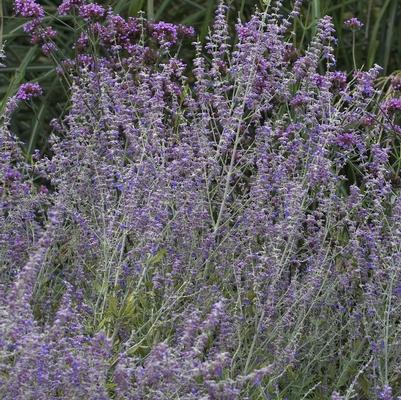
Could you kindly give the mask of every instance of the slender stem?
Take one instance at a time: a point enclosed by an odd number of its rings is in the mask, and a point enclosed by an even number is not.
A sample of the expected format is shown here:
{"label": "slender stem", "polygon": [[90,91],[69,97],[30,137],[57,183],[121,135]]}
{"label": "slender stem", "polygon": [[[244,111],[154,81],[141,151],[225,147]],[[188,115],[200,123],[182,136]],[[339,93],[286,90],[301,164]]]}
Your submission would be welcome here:
{"label": "slender stem", "polygon": [[232,155],[231,154],[231,159],[228,172],[227,174],[222,203],[221,203],[214,231],[216,233],[219,227],[224,210],[226,202],[228,195],[231,177],[232,175],[235,163],[235,159],[238,145],[239,144],[239,140],[240,126],[238,126],[235,138]]}
{"label": "slender stem", "polygon": [[0,48],[2,47],[3,41],[3,4],[2,0],[0,0]]}
{"label": "slender stem", "polygon": [[388,349],[389,345],[389,334],[390,318],[392,302],[392,292],[393,290],[394,274],[391,280],[390,279],[390,284],[388,290],[388,300],[385,313],[385,317],[384,338],[384,364],[385,384],[388,385],[388,363],[389,353]]}

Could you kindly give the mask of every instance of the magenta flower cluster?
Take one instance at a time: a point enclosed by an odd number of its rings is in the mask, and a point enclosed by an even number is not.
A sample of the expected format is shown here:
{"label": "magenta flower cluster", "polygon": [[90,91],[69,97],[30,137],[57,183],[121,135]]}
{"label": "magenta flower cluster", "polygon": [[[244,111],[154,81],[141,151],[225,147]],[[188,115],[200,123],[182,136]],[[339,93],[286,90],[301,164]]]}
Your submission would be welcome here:
{"label": "magenta flower cluster", "polygon": [[[178,52],[182,41],[193,37],[194,29],[164,22],[147,22],[143,16],[124,18],[99,5],[78,0],[64,0],[58,12],[76,15],[75,59],[61,59],[57,67],[70,86],[68,111],[52,121],[49,152],[26,158],[12,130],[12,115],[20,102],[42,94],[39,84],[26,83],[7,102],[0,127],[0,398],[7,400],[45,399],[134,400],[359,399],[400,400],[401,260],[400,100],[397,80],[386,94],[375,84],[382,70],[379,66],[349,74],[336,70],[334,52],[336,40],[331,17],[322,18],[306,51],[301,53],[293,44],[292,27],[302,4],[297,0],[293,11],[286,16],[278,0],[266,11],[256,11],[247,22],[237,21],[235,41],[230,35],[227,4],[220,2],[205,45],[195,41],[192,61],[186,64]],[[34,33],[48,29],[41,20]],[[39,16],[26,11],[33,20]]]}

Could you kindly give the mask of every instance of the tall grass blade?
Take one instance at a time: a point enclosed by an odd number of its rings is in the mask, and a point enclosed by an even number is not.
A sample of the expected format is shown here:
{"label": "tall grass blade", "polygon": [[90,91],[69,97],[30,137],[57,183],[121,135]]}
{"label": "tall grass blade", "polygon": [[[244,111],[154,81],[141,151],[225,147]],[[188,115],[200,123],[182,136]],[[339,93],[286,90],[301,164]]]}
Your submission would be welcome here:
{"label": "tall grass blade", "polygon": [[381,8],[378,16],[375,22],[370,36],[368,53],[367,66],[370,67],[373,65],[376,60],[377,49],[379,45],[379,41],[378,37],[380,29],[382,25],[382,21],[386,11],[392,0],[386,0]]}
{"label": "tall grass blade", "polygon": [[393,48],[394,34],[394,25],[396,17],[398,0],[394,0],[391,5],[390,14],[389,12],[389,17],[387,20],[387,27],[384,52],[384,61],[383,63],[384,73],[387,73],[389,63],[392,49]]}
{"label": "tall grass blade", "polygon": [[29,49],[16,72],[14,76],[11,80],[9,84],[6,92],[0,106],[0,112],[3,112],[8,98],[13,95],[14,95],[18,87],[25,77],[25,73],[28,66],[34,57],[37,51],[37,46],[34,46]]}

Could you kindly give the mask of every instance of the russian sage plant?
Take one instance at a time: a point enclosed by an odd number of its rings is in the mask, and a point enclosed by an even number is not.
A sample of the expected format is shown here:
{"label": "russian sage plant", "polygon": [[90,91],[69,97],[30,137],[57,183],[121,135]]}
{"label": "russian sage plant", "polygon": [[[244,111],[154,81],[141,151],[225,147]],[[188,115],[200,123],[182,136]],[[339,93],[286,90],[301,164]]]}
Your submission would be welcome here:
{"label": "russian sage plant", "polygon": [[220,2],[206,45],[193,42],[194,57],[188,66],[180,56],[180,48],[197,38],[192,27],[147,21],[143,16],[125,19],[103,6],[83,0],[63,0],[58,14],[76,32],[75,58],[65,60],[55,44],[56,32],[47,22],[43,7],[34,0],[17,0],[14,12],[29,19],[24,29],[55,63],[60,76],[69,86],[70,108],[52,122],[51,152],[25,157],[22,145],[10,130],[20,102],[32,102],[43,93],[38,83],[25,83],[9,101],[2,119],[0,138],[0,255],[1,259],[0,390],[2,399],[354,399],[395,399],[401,395],[401,203],[399,177],[400,163],[400,80],[395,77],[386,93],[376,84],[381,67],[350,72],[337,71],[333,48],[337,41],[330,16],[317,21],[316,35],[303,55],[297,50],[291,29],[302,5],[296,0],[290,15],[283,14],[281,0],[255,13],[248,22],[238,21],[235,36],[229,32],[227,21],[228,6]]}

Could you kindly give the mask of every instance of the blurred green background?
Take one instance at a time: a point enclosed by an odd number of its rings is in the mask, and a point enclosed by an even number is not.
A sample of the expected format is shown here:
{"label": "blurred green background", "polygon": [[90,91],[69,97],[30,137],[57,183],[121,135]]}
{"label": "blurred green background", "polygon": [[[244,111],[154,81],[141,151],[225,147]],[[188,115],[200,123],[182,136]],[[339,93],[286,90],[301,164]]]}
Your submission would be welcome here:
{"label": "blurred green background", "polygon": [[[338,69],[348,71],[353,69],[352,52],[352,33],[343,26],[343,21],[355,15],[364,23],[363,29],[356,34],[356,58],[358,67],[366,69],[376,63],[382,66],[386,75],[401,70],[401,0],[305,0],[301,16],[297,19],[295,29],[295,42],[301,49],[306,46],[314,32],[317,20],[327,14],[332,16],[337,30],[338,44],[337,49]],[[43,55],[38,47],[32,46],[22,28],[24,20],[13,16],[13,0],[1,1],[1,41],[6,44],[5,49],[7,57],[0,75],[0,97],[3,108],[7,97],[15,93],[20,83],[27,81],[37,81],[44,87],[45,95],[30,105],[24,105],[13,119],[13,130],[24,142],[27,156],[36,148],[45,149],[49,132],[49,121],[62,113],[66,106],[66,90],[55,74],[54,65]],[[135,16],[141,9],[151,19],[180,23],[194,26],[201,40],[205,40],[218,0],[118,0],[98,1],[111,6],[116,12],[126,16]],[[264,7],[267,0],[227,0],[230,6],[230,19],[233,26],[238,17],[246,20],[256,7]],[[71,29],[60,21],[54,21],[59,32],[58,44],[65,56],[71,55],[74,35]],[[38,0],[46,9],[49,20],[56,10],[61,1]],[[284,1],[284,12],[289,12],[293,1]]]}

